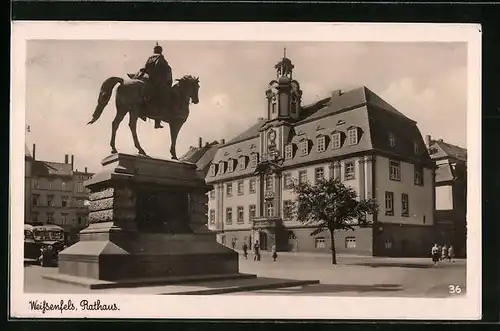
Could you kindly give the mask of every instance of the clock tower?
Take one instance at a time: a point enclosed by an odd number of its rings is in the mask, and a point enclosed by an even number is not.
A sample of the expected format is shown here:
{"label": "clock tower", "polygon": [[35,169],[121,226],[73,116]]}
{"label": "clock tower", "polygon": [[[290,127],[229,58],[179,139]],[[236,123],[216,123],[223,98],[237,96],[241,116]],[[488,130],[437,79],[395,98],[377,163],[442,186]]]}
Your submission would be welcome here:
{"label": "clock tower", "polygon": [[299,83],[293,79],[293,72],[294,66],[289,58],[286,57],[286,49],[285,47],[283,58],[275,65],[276,73],[276,79],[273,79],[269,84],[266,94],[268,109],[268,120],[278,119],[298,119],[300,115],[300,107],[302,92]]}

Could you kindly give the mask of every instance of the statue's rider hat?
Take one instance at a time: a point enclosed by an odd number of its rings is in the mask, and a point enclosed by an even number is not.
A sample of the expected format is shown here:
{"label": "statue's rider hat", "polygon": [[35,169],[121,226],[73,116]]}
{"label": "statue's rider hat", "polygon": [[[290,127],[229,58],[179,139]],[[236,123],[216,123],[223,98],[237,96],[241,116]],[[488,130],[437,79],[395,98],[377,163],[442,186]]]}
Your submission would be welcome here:
{"label": "statue's rider hat", "polygon": [[153,50],[154,54],[162,54],[163,49],[162,48],[162,47],[157,44],[159,43],[156,43],[156,45]]}

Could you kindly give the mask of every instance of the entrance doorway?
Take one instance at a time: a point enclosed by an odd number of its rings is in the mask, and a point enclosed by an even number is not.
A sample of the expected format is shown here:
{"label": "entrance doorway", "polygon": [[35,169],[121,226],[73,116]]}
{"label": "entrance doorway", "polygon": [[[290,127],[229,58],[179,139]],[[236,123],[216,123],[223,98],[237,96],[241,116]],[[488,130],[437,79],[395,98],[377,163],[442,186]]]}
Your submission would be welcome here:
{"label": "entrance doorway", "polygon": [[263,250],[268,250],[268,242],[267,244],[268,238],[267,233],[263,232],[259,232],[259,237],[260,249]]}

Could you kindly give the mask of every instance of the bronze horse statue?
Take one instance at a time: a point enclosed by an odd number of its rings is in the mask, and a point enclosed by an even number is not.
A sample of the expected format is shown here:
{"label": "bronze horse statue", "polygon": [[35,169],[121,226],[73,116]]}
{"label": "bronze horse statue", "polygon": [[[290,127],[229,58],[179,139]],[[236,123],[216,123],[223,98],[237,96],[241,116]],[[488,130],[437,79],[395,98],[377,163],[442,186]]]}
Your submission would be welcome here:
{"label": "bronze horse statue", "polygon": [[128,112],[129,114],[129,125],[133,138],[135,147],[138,149],[138,153],[142,155],[148,156],[140,144],[137,135],[137,122],[139,118],[145,120],[146,118],[157,119],[169,123],[171,139],[171,145],[170,152],[173,160],[177,160],[176,149],[176,140],[181,127],[187,119],[189,114],[189,105],[191,100],[196,105],[199,101],[198,95],[199,87],[199,78],[188,75],[176,80],[177,83],[172,87],[172,96],[169,104],[160,102],[161,112],[158,110],[154,116],[149,115],[148,106],[144,107],[143,95],[145,82],[138,79],[125,80],[120,77],[111,77],[105,80],[101,87],[97,105],[93,114],[92,119],[86,124],[93,124],[98,120],[111,97],[113,89],[116,84],[121,84],[117,87],[115,100],[117,112],[112,124],[112,131],[110,144],[111,148],[111,153],[117,153],[115,143],[116,133],[120,124]]}

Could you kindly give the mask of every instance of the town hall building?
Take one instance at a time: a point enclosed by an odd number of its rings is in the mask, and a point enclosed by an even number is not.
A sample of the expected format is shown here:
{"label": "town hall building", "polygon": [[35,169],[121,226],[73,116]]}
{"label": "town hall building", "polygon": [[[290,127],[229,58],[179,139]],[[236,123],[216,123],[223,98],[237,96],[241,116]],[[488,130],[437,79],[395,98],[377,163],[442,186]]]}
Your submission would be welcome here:
{"label": "town hall building", "polygon": [[364,86],[346,92],[338,90],[328,97],[308,106],[301,106],[302,91],[299,82],[293,76],[294,65],[286,56],[275,67],[277,77],[270,82],[265,94],[267,101],[267,115],[235,138],[218,146],[206,176],[206,182],[214,188],[209,192],[208,211],[208,227],[217,233],[220,243],[240,249],[245,242],[251,247],[258,240],[262,250],[269,250],[274,242],[278,251],[296,251],[305,252],[326,251],[330,250],[330,236],[326,233],[310,236],[313,229],[293,219],[289,209],[296,196],[290,186],[294,180],[314,182],[322,178],[336,178],[355,189],[361,199],[374,198],[379,205],[378,213],[367,217],[370,225],[357,225],[353,231],[338,231],[335,238],[336,252],[385,256],[416,256],[425,254],[432,245],[432,231],[434,219],[434,166],[416,122],[407,117]]}

